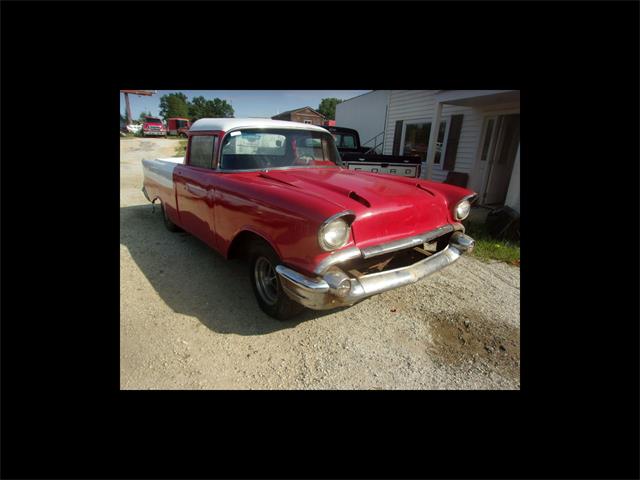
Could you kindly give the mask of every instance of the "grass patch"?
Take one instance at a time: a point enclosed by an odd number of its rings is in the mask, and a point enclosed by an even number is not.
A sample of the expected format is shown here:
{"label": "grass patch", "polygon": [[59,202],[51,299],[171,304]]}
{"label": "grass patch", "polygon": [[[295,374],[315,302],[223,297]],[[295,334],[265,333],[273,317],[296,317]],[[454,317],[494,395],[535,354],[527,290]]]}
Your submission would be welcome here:
{"label": "grass patch", "polygon": [[177,146],[176,145],[175,155],[178,156],[185,156],[186,152],[187,143],[187,139],[180,139]]}
{"label": "grass patch", "polygon": [[516,266],[520,266],[520,246],[519,242],[495,238],[487,230],[485,224],[470,222],[465,222],[466,233],[475,240],[475,247],[471,255],[484,261],[493,260],[501,261]]}

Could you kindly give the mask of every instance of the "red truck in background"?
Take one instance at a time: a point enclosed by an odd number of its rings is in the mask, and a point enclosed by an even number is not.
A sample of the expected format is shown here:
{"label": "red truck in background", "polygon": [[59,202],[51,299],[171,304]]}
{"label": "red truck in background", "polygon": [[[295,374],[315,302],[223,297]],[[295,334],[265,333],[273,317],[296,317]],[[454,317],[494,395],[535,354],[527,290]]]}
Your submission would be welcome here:
{"label": "red truck in background", "polygon": [[142,137],[151,136],[167,136],[166,130],[161,120],[156,117],[146,116],[145,115],[141,133]]}
{"label": "red truck in background", "polygon": [[186,118],[173,117],[167,119],[167,135],[177,136],[187,138],[187,132],[191,126],[190,120]]}

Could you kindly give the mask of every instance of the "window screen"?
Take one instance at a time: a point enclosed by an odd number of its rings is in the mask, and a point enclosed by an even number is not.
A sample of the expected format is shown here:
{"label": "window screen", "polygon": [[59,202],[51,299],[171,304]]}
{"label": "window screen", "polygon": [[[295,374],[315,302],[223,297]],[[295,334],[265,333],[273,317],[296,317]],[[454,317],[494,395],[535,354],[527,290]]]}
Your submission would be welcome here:
{"label": "window screen", "polygon": [[212,168],[212,163],[215,140],[216,136],[193,136],[191,139],[189,164],[195,167]]}

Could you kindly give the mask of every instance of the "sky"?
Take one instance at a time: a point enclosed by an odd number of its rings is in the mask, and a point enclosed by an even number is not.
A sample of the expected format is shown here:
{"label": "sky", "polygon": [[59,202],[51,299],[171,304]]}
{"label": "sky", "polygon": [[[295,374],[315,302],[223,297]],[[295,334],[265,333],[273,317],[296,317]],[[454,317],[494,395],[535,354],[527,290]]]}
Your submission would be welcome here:
{"label": "sky", "polygon": [[[142,111],[149,112],[153,115],[159,116],[159,102],[162,95],[179,91],[185,94],[189,100],[197,96],[203,96],[208,99],[219,98],[225,100],[231,104],[235,112],[235,117],[264,117],[269,118],[282,112],[307,106],[317,109],[322,98],[333,97],[345,100],[372,91],[370,90],[158,90],[158,93],[151,96],[143,96],[129,95],[129,99],[133,118],[137,119]],[[124,94],[120,94],[120,110],[124,115],[125,109]]]}

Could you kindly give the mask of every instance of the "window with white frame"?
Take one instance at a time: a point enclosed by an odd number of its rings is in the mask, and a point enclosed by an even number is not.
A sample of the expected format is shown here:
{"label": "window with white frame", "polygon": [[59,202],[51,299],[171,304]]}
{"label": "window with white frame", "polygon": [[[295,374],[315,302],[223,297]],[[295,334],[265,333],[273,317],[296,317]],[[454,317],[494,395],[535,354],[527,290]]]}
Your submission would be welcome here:
{"label": "window with white frame", "polygon": [[413,156],[421,157],[422,161],[426,161],[427,148],[431,124],[430,122],[422,121],[411,121],[405,123],[402,145],[402,155]]}
{"label": "window with white frame", "polygon": [[[404,130],[401,155],[416,156],[420,157],[424,163],[427,157],[427,152],[430,133],[432,123],[425,121],[407,121],[404,126]],[[434,165],[440,165],[445,153],[446,147],[446,140],[448,132],[448,121],[442,120],[439,125],[438,134],[436,139],[434,161]]]}

